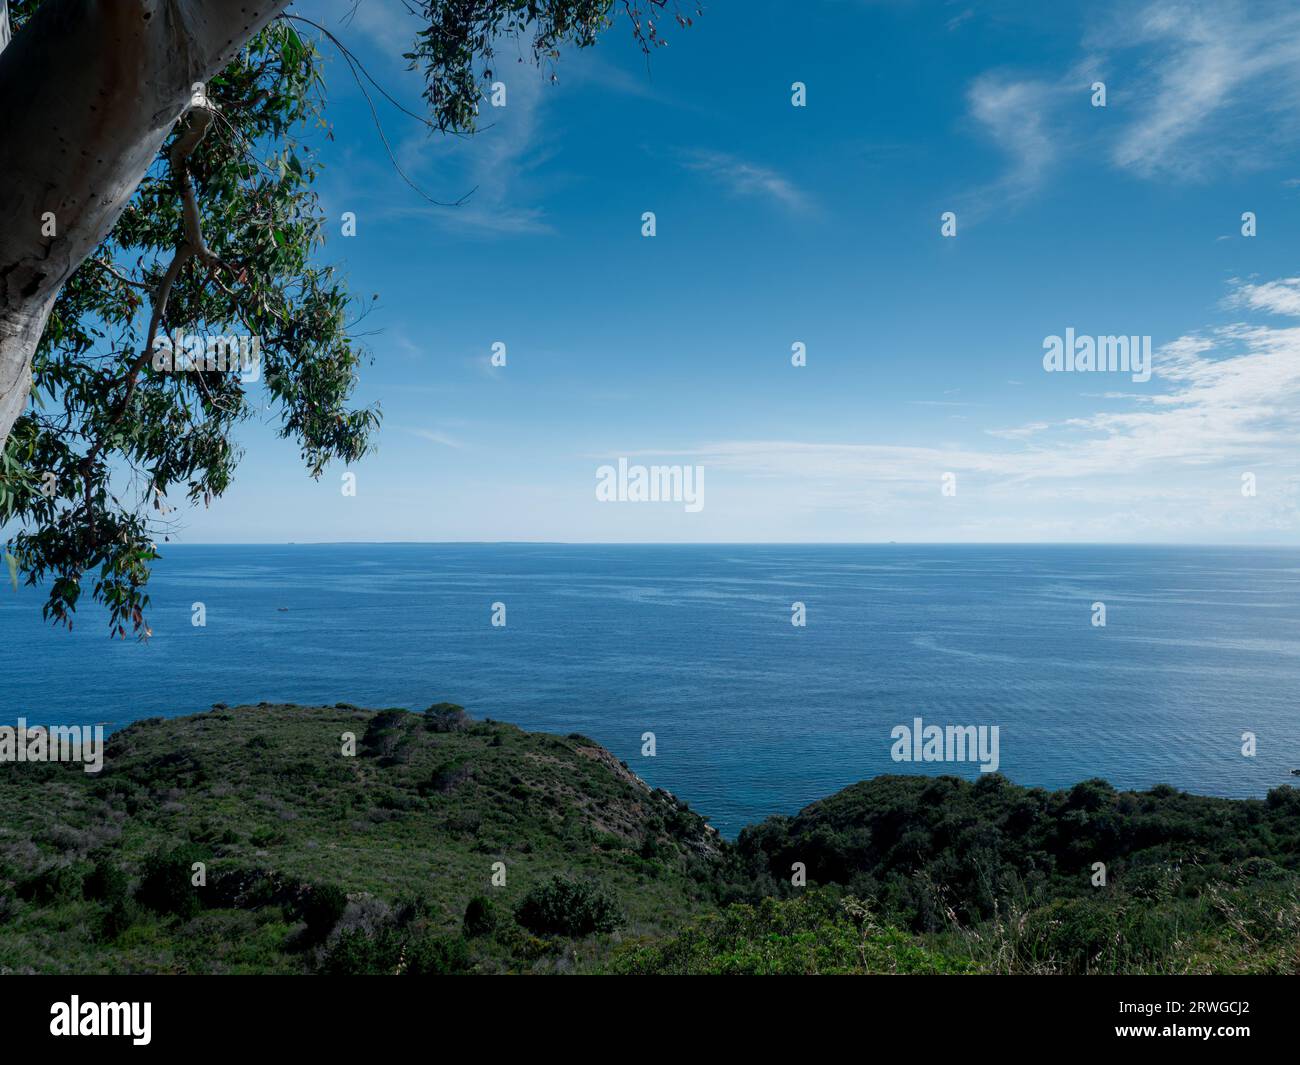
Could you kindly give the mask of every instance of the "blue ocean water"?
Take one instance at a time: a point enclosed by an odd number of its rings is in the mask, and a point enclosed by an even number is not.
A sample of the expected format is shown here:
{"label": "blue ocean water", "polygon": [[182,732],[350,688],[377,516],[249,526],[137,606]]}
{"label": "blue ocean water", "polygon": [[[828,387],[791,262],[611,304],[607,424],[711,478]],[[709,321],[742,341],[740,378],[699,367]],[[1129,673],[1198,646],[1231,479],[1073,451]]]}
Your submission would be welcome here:
{"label": "blue ocean water", "polygon": [[[165,546],[151,588],[154,638],[145,644],[109,640],[101,612],[85,609],[71,634],[41,624],[36,591],[0,592],[0,655],[8,720],[24,714],[32,723],[91,723],[202,712],[215,702],[293,701],[421,708],[443,699],[528,729],[587,734],[611,749],[645,780],[680,795],[728,835],[771,813],[793,811],[856,780],[887,772],[979,774],[975,764],[898,764],[890,758],[892,728],[913,723],[999,725],[1001,772],[1019,783],[1057,787],[1099,775],[1124,788],[1167,783],[1205,795],[1260,796],[1300,766],[1300,551],[1279,549],[1048,546],[661,546],[352,544],[307,546]],[[1258,735],[1258,756],[1242,757],[1240,739],[1246,730]],[[806,604],[807,627],[791,626],[791,604]],[[1107,604],[1107,626],[1091,625],[1095,601]],[[640,755],[646,731],[656,733],[657,756]],[[506,627],[490,624],[494,602],[506,604]],[[195,601],[206,605],[206,627],[190,624]]]}

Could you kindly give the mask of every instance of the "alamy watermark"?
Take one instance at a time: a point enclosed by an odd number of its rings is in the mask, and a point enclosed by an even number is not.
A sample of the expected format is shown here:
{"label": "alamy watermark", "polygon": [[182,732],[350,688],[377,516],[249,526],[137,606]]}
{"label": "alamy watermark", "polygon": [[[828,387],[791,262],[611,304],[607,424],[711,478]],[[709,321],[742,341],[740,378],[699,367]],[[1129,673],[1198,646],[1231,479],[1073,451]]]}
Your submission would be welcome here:
{"label": "alamy watermark", "polygon": [[161,372],[239,372],[242,382],[251,383],[260,380],[261,374],[260,336],[212,336],[188,335],[177,329],[172,335],[160,334],[154,340],[152,362],[153,370]]}
{"label": "alamy watermark", "polygon": [[900,725],[893,727],[890,736],[895,742],[891,750],[891,759],[896,762],[978,762],[982,773],[996,772],[1000,764],[1000,727],[984,725],[924,725],[921,717],[913,719],[912,726]]}
{"label": "alamy watermark", "polygon": [[76,994],[68,1001],[57,1001],[50,1006],[51,1018],[49,1029],[51,1036],[94,1036],[131,1037],[133,1045],[143,1046],[151,1043],[151,1002],[82,1002]]}
{"label": "alamy watermark", "polygon": [[1113,372],[1130,373],[1134,382],[1142,383],[1150,380],[1152,363],[1152,340],[1150,336],[1103,336],[1077,335],[1072,327],[1066,329],[1064,337],[1052,334],[1043,339],[1044,356],[1042,362],[1045,372]]}
{"label": "alamy watermark", "polygon": [[23,763],[48,762],[83,762],[85,773],[98,773],[103,767],[104,745],[104,729],[102,725],[88,726],[36,726],[28,729],[26,718],[19,717],[16,727],[0,726],[0,763],[11,762]]}
{"label": "alamy watermark", "polygon": [[682,503],[686,512],[694,514],[704,508],[704,469],[701,465],[689,466],[674,465],[660,466],[629,465],[627,457],[619,457],[617,466],[603,465],[596,470],[596,499],[602,502],[667,502]]}

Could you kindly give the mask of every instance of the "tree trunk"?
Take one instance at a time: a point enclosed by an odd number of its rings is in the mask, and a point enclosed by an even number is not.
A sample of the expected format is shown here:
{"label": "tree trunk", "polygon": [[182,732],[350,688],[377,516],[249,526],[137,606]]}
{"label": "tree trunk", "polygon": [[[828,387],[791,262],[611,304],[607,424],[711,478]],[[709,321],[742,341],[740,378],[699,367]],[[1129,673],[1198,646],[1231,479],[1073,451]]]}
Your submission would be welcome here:
{"label": "tree trunk", "polygon": [[259,30],[288,5],[289,0],[47,0],[0,53],[0,141],[5,159],[0,171],[0,449],[24,409],[30,392],[31,361],[55,298],[70,276],[111,230],[191,96],[192,86],[217,74]]}

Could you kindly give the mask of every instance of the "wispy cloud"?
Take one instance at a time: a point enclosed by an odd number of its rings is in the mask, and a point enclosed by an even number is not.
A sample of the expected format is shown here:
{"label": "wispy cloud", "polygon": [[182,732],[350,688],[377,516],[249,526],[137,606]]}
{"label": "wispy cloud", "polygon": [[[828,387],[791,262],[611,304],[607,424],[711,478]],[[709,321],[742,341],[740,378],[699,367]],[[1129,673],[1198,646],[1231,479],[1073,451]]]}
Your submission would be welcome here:
{"label": "wispy cloud", "polygon": [[401,431],[424,440],[428,442],[455,449],[461,449],[464,445],[441,431],[421,428],[402,427]]}
{"label": "wispy cloud", "polygon": [[[777,439],[716,441],[679,453],[736,478],[780,482],[779,498],[818,509],[905,506],[904,511],[939,499],[938,480],[945,471],[968,477],[965,499],[986,502],[990,520],[1006,518],[1003,507],[1032,503],[1036,514],[1052,513],[1050,501],[1060,498],[1091,507],[1084,525],[1103,512],[1112,516],[1139,510],[1152,527],[1196,529],[1218,520],[1243,530],[1291,529],[1295,519],[1295,498],[1300,486],[1300,456],[1294,444],[1300,433],[1300,325],[1277,327],[1240,322],[1180,337],[1156,350],[1152,392],[1113,393],[1110,408],[1053,422],[1041,420],[1015,427],[987,427],[984,434],[1002,445],[983,448],[960,444],[920,446],[890,443],[829,443]],[[1243,306],[1300,317],[1300,278],[1235,288],[1232,298]],[[1264,499],[1243,506],[1239,480],[1245,471],[1269,471],[1273,488]],[[1067,536],[1068,518],[1062,514],[1052,531]]]}
{"label": "wispy cloud", "polygon": [[471,192],[466,201],[458,207],[432,207],[414,203],[396,212],[424,216],[455,230],[493,234],[543,234],[553,231],[543,207],[537,203],[533,173],[552,153],[542,135],[548,85],[543,72],[521,63],[505,81],[507,106],[500,108],[485,107],[480,131],[466,138],[429,137],[422,132],[405,140],[399,154],[403,167],[420,174],[456,174],[456,186]]}
{"label": "wispy cloud", "polygon": [[[1223,169],[1264,166],[1277,143],[1289,143],[1300,127],[1300,12],[1291,5],[1266,1],[1248,7],[1230,0],[1158,0],[1136,8],[1116,3],[1094,20],[1077,60],[1062,74],[990,72],[974,79],[967,93],[968,110],[980,129],[1007,153],[1009,167],[999,180],[970,194],[976,206],[1018,200],[1040,189],[1056,164],[1075,151],[1086,151],[1091,165],[1099,155],[1117,168],[1154,180],[1197,180]],[[1108,104],[1105,123],[1086,123],[1081,116],[1094,117],[1086,103],[1094,80],[1107,82]]]}
{"label": "wispy cloud", "polygon": [[969,88],[967,100],[970,113],[984,131],[1008,156],[1008,169],[996,182],[970,193],[966,210],[981,215],[990,201],[1016,200],[1036,191],[1057,156],[1056,145],[1047,131],[1048,114],[1061,96],[1060,88],[1043,81],[1015,79],[1002,74],[989,74],[979,77]]}
{"label": "wispy cloud", "polygon": [[335,32],[362,34],[390,55],[397,57],[409,50],[420,27],[420,23],[400,0],[324,0],[325,22]]}
{"label": "wispy cloud", "polygon": [[[1202,177],[1210,167],[1226,163],[1251,165],[1269,142],[1269,127],[1280,119],[1293,128],[1298,110],[1295,94],[1300,53],[1300,14],[1293,5],[1218,3],[1159,0],[1118,23],[1113,32],[1123,47],[1143,48],[1143,63],[1134,69],[1140,78],[1124,98],[1138,116],[1122,133],[1112,155],[1116,164],[1147,176]],[[1250,112],[1248,121],[1235,121],[1245,108]]]}
{"label": "wispy cloud", "polygon": [[1260,284],[1237,282],[1238,287],[1228,301],[1230,306],[1244,306],[1252,309],[1280,315],[1300,316],[1300,278],[1288,278]]}
{"label": "wispy cloud", "polygon": [[1021,440],[1038,434],[1050,428],[1049,422],[1033,422],[1022,426],[1011,428],[989,429],[985,430],[989,435],[999,438],[1013,440]]}
{"label": "wispy cloud", "polygon": [[776,171],[723,152],[699,150],[685,153],[681,162],[685,169],[704,174],[737,195],[756,197],[778,205],[788,210],[801,213],[809,212],[813,206],[811,199],[790,180]]}
{"label": "wispy cloud", "polygon": [[[353,209],[357,203],[367,204],[370,219],[420,219],[466,235],[546,234],[554,231],[543,204],[544,190],[536,172],[554,151],[545,135],[545,110],[555,90],[546,71],[528,62],[506,64],[497,78],[506,85],[506,107],[492,107],[488,99],[482,100],[478,133],[461,136],[442,135],[390,106],[373,87],[367,87],[400,172],[380,153],[364,161],[335,194]],[[324,0],[324,22],[380,76],[380,83],[419,116],[424,113],[420,73],[407,70],[401,53],[409,51],[421,24],[401,0]],[[406,186],[402,173],[424,194],[440,203],[432,204]],[[501,52],[515,48],[514,42],[505,42]]]}
{"label": "wispy cloud", "polygon": [[962,25],[971,20],[975,17],[975,10],[968,8],[947,19],[945,24],[945,28],[950,31],[954,31]]}

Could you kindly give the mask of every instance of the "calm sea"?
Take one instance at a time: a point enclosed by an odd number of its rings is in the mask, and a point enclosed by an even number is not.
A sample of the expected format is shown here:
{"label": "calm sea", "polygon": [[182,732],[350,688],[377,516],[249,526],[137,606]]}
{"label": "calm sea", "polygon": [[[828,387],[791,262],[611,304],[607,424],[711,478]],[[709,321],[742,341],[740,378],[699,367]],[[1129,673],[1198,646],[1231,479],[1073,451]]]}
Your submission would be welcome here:
{"label": "calm sea", "polygon": [[[975,764],[899,764],[890,759],[892,728],[913,723],[999,726],[1001,771],[1018,783],[1057,787],[1098,775],[1126,788],[1165,782],[1206,795],[1260,796],[1300,765],[1300,551],[1273,549],[992,546],[628,546],[478,545],[166,546],[152,585],[154,638],[146,644],[108,640],[102,613],[86,609],[71,635],[42,625],[36,592],[0,590],[0,656],[8,722],[23,714],[33,723],[89,723],[198,712],[217,702],[289,701],[419,709],[443,699],[528,729],[586,733],[612,750],[642,777],[683,797],[727,835],[771,813],[790,812],[849,783],[884,772],[949,772],[975,778]],[[1242,757],[1242,733],[1257,735],[1258,756]],[[644,732],[655,733],[657,756],[641,756]],[[1094,601],[1106,604],[1106,627],[1092,625]],[[806,605],[806,627],[790,624],[795,602]],[[506,626],[492,626],[493,603],[506,604]],[[193,603],[206,607],[206,627],[191,625]]]}

